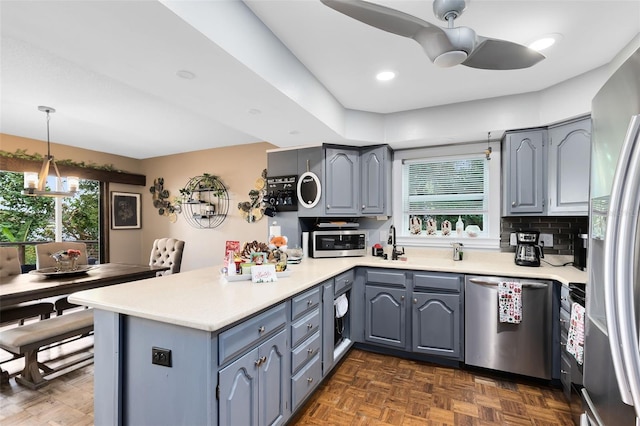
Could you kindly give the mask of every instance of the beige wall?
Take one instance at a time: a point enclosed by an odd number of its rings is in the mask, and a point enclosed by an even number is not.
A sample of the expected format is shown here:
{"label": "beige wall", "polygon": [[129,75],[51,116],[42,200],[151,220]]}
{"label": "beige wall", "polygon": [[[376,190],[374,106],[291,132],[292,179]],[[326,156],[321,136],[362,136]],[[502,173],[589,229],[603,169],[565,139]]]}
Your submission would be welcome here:
{"label": "beige wall", "polygon": [[[110,230],[110,257],[112,262],[147,264],[153,239],[171,236],[186,241],[182,267],[183,271],[221,264],[226,240],[251,241],[266,241],[268,226],[266,218],[251,224],[242,219],[237,208],[238,203],[249,200],[248,192],[254,188],[255,182],[267,165],[266,150],[274,148],[270,143],[263,143],[212,149],[141,160],[51,143],[52,154],[58,159],[91,162],[99,165],[110,164],[123,171],[147,175],[146,187],[111,183],[110,191],[141,193],[142,227],[138,230]],[[178,190],[184,186],[190,178],[204,173],[218,175],[229,191],[229,214],[221,225],[213,229],[193,228],[179,214],[176,223],[171,223],[167,217],[159,215],[152,203],[152,197],[149,188],[157,177],[165,178],[165,189],[169,190],[171,198],[179,195]],[[46,154],[46,142],[0,134],[0,149],[9,152],[26,149],[29,154],[37,153]]]}
{"label": "beige wall", "polygon": [[[266,150],[274,148],[272,144],[264,143],[198,151],[143,160],[142,173],[147,176],[148,186],[143,190],[142,203],[142,248],[151,247],[154,239],[162,237],[172,237],[186,241],[182,267],[183,271],[222,264],[226,240],[251,241],[266,241],[268,234],[268,227],[266,218],[251,224],[242,219],[237,208],[238,203],[249,200],[248,192],[254,188],[255,182],[267,165]],[[208,173],[219,177],[228,190],[230,199],[228,216],[221,225],[212,229],[194,228],[179,214],[176,223],[171,223],[167,217],[160,216],[152,204],[152,197],[148,188],[157,177],[164,177],[164,188],[169,190],[171,198],[179,195],[178,189],[183,188],[190,178],[204,173]],[[148,262],[148,252],[143,252]]]}

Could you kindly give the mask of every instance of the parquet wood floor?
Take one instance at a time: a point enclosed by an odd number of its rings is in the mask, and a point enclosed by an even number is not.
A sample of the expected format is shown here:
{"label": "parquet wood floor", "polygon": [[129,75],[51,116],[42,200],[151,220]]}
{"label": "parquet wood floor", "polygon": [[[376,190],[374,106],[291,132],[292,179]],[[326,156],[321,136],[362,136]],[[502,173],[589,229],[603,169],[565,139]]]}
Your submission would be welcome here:
{"label": "parquet wood floor", "polygon": [[569,426],[573,424],[569,407],[560,389],[529,383],[518,382],[482,373],[468,371],[378,354],[353,349],[336,369],[330,379],[324,382],[291,423],[300,426],[330,425],[341,426],[372,425],[418,425],[422,426],[459,425],[520,425]]}
{"label": "parquet wood floor", "polygon": [[[290,424],[298,426],[315,425],[353,426],[360,425],[418,425],[422,426],[459,425],[515,425],[568,426],[572,424],[568,405],[559,389],[498,378],[483,374],[388,356],[353,349],[339,365],[330,378],[323,383]],[[0,425],[66,425],[81,426],[93,424],[93,363],[51,380],[49,385],[35,392],[19,385],[12,379],[0,388]],[[14,373],[22,367],[21,359],[2,365],[7,371]],[[50,356],[54,357],[70,350],[63,348],[44,355],[45,359]],[[85,350],[92,350],[90,340]],[[82,345],[82,339],[76,345]]]}

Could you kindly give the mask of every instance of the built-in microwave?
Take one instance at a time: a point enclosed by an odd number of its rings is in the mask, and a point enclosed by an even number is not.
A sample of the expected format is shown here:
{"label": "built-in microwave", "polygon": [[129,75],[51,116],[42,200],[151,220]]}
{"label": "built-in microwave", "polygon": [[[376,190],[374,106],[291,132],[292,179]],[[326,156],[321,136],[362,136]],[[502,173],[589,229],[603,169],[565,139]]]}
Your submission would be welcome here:
{"label": "built-in microwave", "polygon": [[339,257],[362,256],[367,254],[368,235],[367,231],[359,230],[332,230],[314,231],[310,233],[309,250],[310,256],[316,258]]}

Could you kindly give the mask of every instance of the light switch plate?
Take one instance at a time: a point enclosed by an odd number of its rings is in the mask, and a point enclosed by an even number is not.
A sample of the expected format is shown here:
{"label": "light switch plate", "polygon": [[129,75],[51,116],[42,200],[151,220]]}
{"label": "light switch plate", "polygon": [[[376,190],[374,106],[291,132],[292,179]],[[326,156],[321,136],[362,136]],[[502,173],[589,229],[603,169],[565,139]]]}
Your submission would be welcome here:
{"label": "light switch plate", "polygon": [[510,233],[510,246],[516,246],[517,244],[516,233],[512,233],[514,232]]}

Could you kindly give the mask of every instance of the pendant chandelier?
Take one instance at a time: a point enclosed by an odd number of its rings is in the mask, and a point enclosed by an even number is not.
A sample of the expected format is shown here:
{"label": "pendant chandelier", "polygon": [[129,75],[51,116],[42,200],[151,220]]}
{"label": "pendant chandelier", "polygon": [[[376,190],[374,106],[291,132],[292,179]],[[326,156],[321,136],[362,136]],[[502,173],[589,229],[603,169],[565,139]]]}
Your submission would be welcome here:
{"label": "pendant chandelier", "polygon": [[[39,106],[38,110],[46,113],[47,127],[47,156],[45,157],[39,174],[34,172],[24,172],[24,188],[22,195],[35,196],[58,197],[73,197],[77,192],[79,185],[79,178],[75,176],[70,176],[66,178],[67,188],[65,192],[63,182],[53,156],[51,155],[50,146],[49,128],[50,114],[55,113],[55,109],[47,106]],[[51,166],[53,166],[57,180],[56,190],[48,190],[46,187],[47,180]]]}

